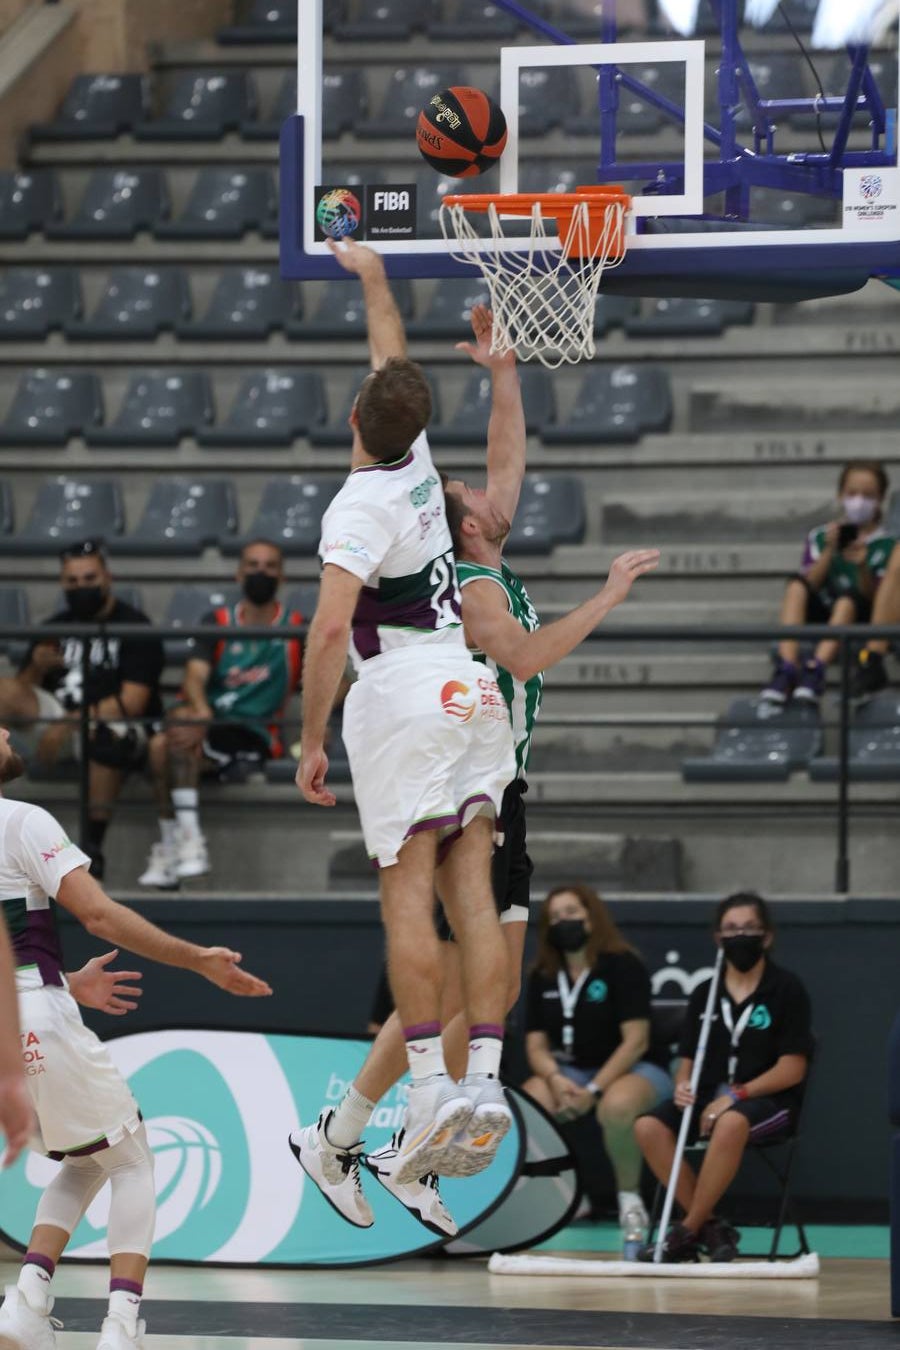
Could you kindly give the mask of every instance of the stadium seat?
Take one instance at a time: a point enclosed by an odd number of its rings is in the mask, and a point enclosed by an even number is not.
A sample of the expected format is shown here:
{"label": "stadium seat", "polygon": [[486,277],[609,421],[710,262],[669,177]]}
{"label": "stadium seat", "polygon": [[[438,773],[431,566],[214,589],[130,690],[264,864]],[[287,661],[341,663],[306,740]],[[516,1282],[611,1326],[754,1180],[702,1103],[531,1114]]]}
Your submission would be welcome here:
{"label": "stadium seat", "polygon": [[0,171],[0,239],[25,239],[31,232],[43,230],[47,224],[60,220],[62,213],[62,199],[57,176],[50,170],[20,171]]}
{"label": "stadium seat", "polygon": [[111,239],[131,239],[140,231],[152,231],[167,217],[169,208],[167,188],[162,172],[156,168],[125,169],[99,168],[92,173],[79,204],[71,218],[58,223],[49,222],[43,231],[48,238],[72,240]]}
{"label": "stadium seat", "polygon": [[358,67],[345,67],[329,66],[323,75],[322,88],[322,133],[325,140],[338,139],[343,133],[356,131],[367,121],[369,110],[368,88],[364,71]]}
{"label": "stadium seat", "polygon": [[31,126],[31,138],[38,141],[53,141],[115,138],[146,119],[148,107],[146,78],[139,74],[83,74],[75,76],[56,118],[50,122]]}
{"label": "stadium seat", "polygon": [[570,71],[562,67],[532,67],[521,70],[519,84],[519,135],[527,137],[543,136],[580,113],[578,87]]}
{"label": "stadium seat", "polygon": [[490,300],[487,285],[480,275],[473,270],[472,277],[463,279],[447,278],[439,280],[432,294],[425,312],[420,318],[411,320],[407,325],[408,335],[416,337],[460,340],[471,336],[470,316],[473,306],[478,303],[489,304]]}
{"label": "stadium seat", "polygon": [[[221,606],[234,604],[240,597],[240,587],[235,583],[220,584],[212,583],[204,584],[179,585],[172,591],[163,620],[163,627],[192,627],[200,625],[209,612]],[[182,665],[194,651],[194,640],[187,638],[165,639],[164,644],[166,659],[169,664]]]}
{"label": "stadium seat", "polygon": [[292,283],[281,281],[277,268],[248,267],[227,269],[222,272],[205,313],[201,317],[175,325],[178,338],[196,340],[235,341],[266,338],[274,331],[283,328],[288,319],[299,313],[299,290]]}
{"label": "stadium seat", "polygon": [[176,220],[163,222],[156,230],[157,239],[239,239],[249,230],[277,230],[277,198],[270,170],[263,168],[204,168],[198,173],[183,211]]}
{"label": "stadium seat", "polygon": [[[895,690],[887,690],[852,709],[849,736],[848,770],[851,780],[863,782],[894,781],[900,779],[900,698]],[[839,760],[835,757],[823,756],[809,763],[809,776],[814,781],[835,781],[839,774]]]}
{"label": "stadium seat", "polygon": [[205,372],[175,369],[171,370],[139,370],[132,375],[121,406],[112,422],[89,429],[85,434],[88,444],[94,446],[175,446],[184,436],[190,436],[213,421],[213,403],[209,377]]}
{"label": "stadium seat", "polygon": [[272,478],[265,484],[257,512],[246,534],[240,538],[221,542],[222,551],[229,554],[238,553],[247,539],[264,538],[278,544],[287,556],[314,555],[318,551],[322,515],[343,481],[341,477],[306,474]]}
{"label": "stadium seat", "polygon": [[428,66],[404,67],[395,69],[392,73],[378,113],[356,129],[359,139],[379,139],[412,136],[419,112],[433,94],[454,85],[467,85],[469,81],[460,65],[446,63],[438,63]]}
{"label": "stadium seat", "polygon": [[586,516],[583,488],[579,479],[571,475],[557,475],[547,476],[529,472],[525,477],[512,529],[506,544],[507,551],[514,553],[549,553],[556,545],[580,543],[585,538]]}
{"label": "stadium seat", "polygon": [[[30,623],[30,609],[26,589],[21,585],[3,584],[0,588],[0,627],[27,627]],[[21,655],[25,654],[26,646],[24,642],[19,643],[15,638],[0,637],[0,652],[10,654],[11,647],[21,648]]]}
{"label": "stadium seat", "polygon": [[[324,339],[366,339],[366,320],[365,305],[361,288],[348,286],[329,286],[323,293],[317,308],[310,318],[287,322],[287,332],[290,337],[301,340]],[[408,321],[413,309],[413,293],[408,279],[400,278],[392,281],[391,290],[403,318]],[[408,331],[414,332],[411,324]]]}
{"label": "stadium seat", "polygon": [[484,191],[484,184],[478,176],[465,179],[458,179],[439,174],[428,165],[420,163],[412,176],[417,186],[416,211],[418,236],[424,238],[441,238],[442,232],[439,218],[441,202],[447,193],[456,195]]}
{"label": "stadium seat", "polygon": [[[799,98],[808,93],[806,62],[800,54],[791,52],[772,52],[748,57],[748,65],[761,100],[783,98]],[[737,127],[745,133],[752,129],[753,124],[749,109],[744,102],[736,114]],[[769,119],[777,123],[782,120],[781,116],[771,115]]]}
{"label": "stadium seat", "polygon": [[436,18],[427,23],[426,29],[429,39],[440,41],[476,42],[480,40],[501,40],[514,38],[520,30],[520,24],[514,16],[487,0],[456,0],[456,4],[451,5],[449,15]]}
{"label": "stadium seat", "polygon": [[[616,120],[617,134],[625,136],[651,135],[670,122],[662,110],[640,94],[625,87],[620,87]],[[632,65],[627,68],[627,73],[649,90],[667,98],[679,107],[684,108],[685,92],[683,68],[674,63],[661,63],[654,65]],[[599,133],[598,89],[595,85],[586,107],[578,111],[566,121],[565,131],[573,135],[597,137]],[[588,181],[593,181],[596,176],[595,172]]]}
{"label": "stadium seat", "polygon": [[639,312],[640,302],[637,297],[605,294],[601,291],[596,304],[594,329],[595,335],[602,336],[616,327],[625,328],[628,320]]}
{"label": "stadium seat", "polygon": [[805,768],[821,750],[823,733],[819,710],[812,705],[793,702],[781,708],[762,699],[735,699],[717,725],[715,744],[711,756],[684,759],[681,765],[682,776],[685,782],[737,781],[760,781],[785,782],[794,770]]}
{"label": "stadium seat", "polygon": [[[478,367],[469,375],[457,408],[450,419],[430,429],[429,436],[433,445],[485,445],[492,404],[492,385],[490,373]],[[555,402],[552,382],[548,372],[543,367],[523,365],[520,370],[521,391],[527,430],[532,433],[555,421]]]}
{"label": "stadium seat", "polygon": [[[283,121],[297,111],[297,75],[295,70],[286,72],[278,87],[274,100],[265,117],[245,122],[241,126],[241,136],[248,140],[278,140]],[[329,75],[327,72],[323,79],[323,84],[327,86]],[[323,110],[323,121],[326,115]]]}
{"label": "stadium seat", "polygon": [[302,616],[306,623],[310,622],[317,607],[319,588],[318,582],[311,582],[292,586],[284,599],[285,608],[289,611],[296,611]]}
{"label": "stadium seat", "polygon": [[631,336],[701,336],[721,334],[725,328],[735,324],[747,324],[753,321],[754,309],[752,302],[682,298],[659,298],[648,303],[647,307],[624,321],[625,332]]}
{"label": "stadium seat", "polygon": [[36,369],[21,377],[8,412],[0,427],[0,445],[12,446],[43,445],[64,445],[70,438],[83,435],[100,424],[103,414],[102,387],[96,374],[63,370]]}
{"label": "stadium seat", "polygon": [[66,337],[71,340],[155,340],[161,331],[174,328],[189,317],[191,312],[191,298],[187,274],[179,267],[165,267],[155,269],[144,267],[122,267],[110,271],[105,288],[89,318],[68,321],[65,325]]}
{"label": "stadium seat", "polygon": [[[346,396],[335,416],[323,425],[310,427],[308,435],[310,442],[315,446],[345,446],[349,449],[352,437],[348,421],[361,383],[368,373],[368,369],[351,370]],[[432,396],[432,418],[429,427],[429,434],[440,421],[440,410],[441,406],[438,386],[433,374],[426,370],[425,373],[430,385]]]}
{"label": "stadium seat", "polygon": [[570,192],[580,185],[595,183],[597,179],[597,162],[596,158],[565,162],[554,159],[536,159],[523,162],[519,177],[519,189],[524,193]]}
{"label": "stadium seat", "polygon": [[60,328],[82,313],[80,277],[76,269],[68,267],[9,268],[0,275],[0,340],[31,341],[44,339],[51,330]]}
{"label": "stadium seat", "polygon": [[297,0],[250,0],[249,4],[244,5],[236,23],[220,28],[217,33],[217,41],[224,45],[236,45],[278,43],[297,43]]}
{"label": "stadium seat", "polygon": [[14,528],[14,509],[12,492],[10,486],[7,482],[0,480],[0,535],[10,535]]}
{"label": "stadium seat", "polygon": [[114,544],[114,553],[143,556],[198,556],[208,547],[214,547],[236,534],[238,522],[236,491],[229,479],[192,479],[181,477],[167,476],[154,483],[138,525],[132,533]]}
{"label": "stadium seat", "polygon": [[398,43],[406,42],[414,31],[424,28],[441,14],[441,0],[417,0],[416,5],[410,5],[408,0],[352,0],[347,19],[334,25],[334,36],[338,41],[379,42],[388,41]]}
{"label": "stadium seat", "polygon": [[[896,107],[897,101],[898,75],[897,62],[889,53],[872,51],[869,56],[869,66],[887,108]],[[850,70],[850,61],[845,51],[835,56],[824,78],[824,92],[827,97],[843,99],[846,94]],[[833,131],[840,119],[840,112],[836,111],[817,114],[813,111],[790,113],[787,119],[791,125],[806,130],[815,130],[819,127],[824,131]],[[866,108],[858,108],[854,114],[854,121],[857,126],[869,124],[870,114]]]}
{"label": "stadium seat", "polygon": [[134,128],[135,137],[142,140],[220,140],[227,131],[238,131],[242,123],[255,120],[258,109],[255,83],[251,74],[244,71],[187,70],[177,76],[159,118],[141,123]]}
{"label": "stadium seat", "polygon": [[[554,26],[573,39],[592,41],[601,41],[603,13],[605,5],[604,0],[554,0],[551,20]],[[623,18],[622,27],[627,26],[627,21]]]}
{"label": "stadium seat", "polygon": [[115,480],[76,480],[63,477],[55,477],[41,482],[27,525],[16,536],[0,536],[0,552],[7,555],[54,556],[66,547],[86,539],[101,539],[111,546],[121,534],[124,527],[124,512],[120,487]]}
{"label": "stadium seat", "polygon": [[242,381],[223,424],[198,431],[197,442],[204,446],[238,446],[250,450],[258,446],[291,445],[295,439],[305,436],[311,427],[323,425],[326,419],[325,393],[319,371],[291,367],[282,369],[266,369],[252,372]]}
{"label": "stadium seat", "polygon": [[831,197],[817,197],[801,193],[787,193],[775,189],[753,188],[751,194],[752,219],[757,222],[772,222],[776,228],[803,228],[809,225],[833,223],[837,226],[840,207],[838,199]]}
{"label": "stadium seat", "polygon": [[548,444],[618,443],[638,440],[644,433],[665,431],[671,422],[672,402],[668,376],[663,368],[651,365],[603,365],[597,364],[585,372],[572,409],[567,419],[558,425],[541,429],[541,439]]}

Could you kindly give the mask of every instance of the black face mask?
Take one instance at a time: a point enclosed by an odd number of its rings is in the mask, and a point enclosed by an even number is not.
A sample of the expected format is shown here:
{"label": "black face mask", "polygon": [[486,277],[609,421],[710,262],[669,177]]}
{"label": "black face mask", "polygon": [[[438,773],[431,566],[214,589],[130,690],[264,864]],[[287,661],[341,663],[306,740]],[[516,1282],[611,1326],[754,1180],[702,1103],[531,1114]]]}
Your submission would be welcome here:
{"label": "black face mask", "polygon": [[764,937],[760,935],[741,934],[722,938],[722,946],[727,960],[739,972],[746,973],[756,965],[764,953]]}
{"label": "black face mask", "polygon": [[252,571],[245,576],[242,583],[243,593],[247,600],[254,605],[262,606],[270,602],[274,597],[278,588],[279,578],[261,571]]}
{"label": "black face mask", "polygon": [[77,620],[86,622],[95,618],[103,607],[107,598],[106,592],[102,586],[77,586],[66,591],[66,598],[69,609]]}
{"label": "black face mask", "polygon": [[586,946],[588,939],[588,934],[584,922],[579,919],[564,919],[551,924],[548,931],[548,938],[551,945],[558,951],[562,953],[569,953],[577,951]]}

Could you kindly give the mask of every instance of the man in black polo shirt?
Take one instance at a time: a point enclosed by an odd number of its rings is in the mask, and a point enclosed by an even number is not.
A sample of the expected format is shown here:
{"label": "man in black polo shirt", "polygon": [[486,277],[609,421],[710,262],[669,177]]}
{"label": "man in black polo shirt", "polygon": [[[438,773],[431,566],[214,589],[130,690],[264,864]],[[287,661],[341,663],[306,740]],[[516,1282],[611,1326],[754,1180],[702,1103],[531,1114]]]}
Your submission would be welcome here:
{"label": "man in black polo shirt", "polygon": [[[675,1194],[685,1217],[670,1226],[665,1238],[663,1258],[667,1262],[695,1261],[704,1250],[714,1261],[732,1260],[737,1254],[738,1232],[715,1216],[715,1208],[738,1171],[747,1143],[787,1136],[793,1128],[812,1051],[811,1012],[808,994],[797,976],[776,966],[768,954],[775,934],[767,902],[751,891],[724,898],[716,911],[715,940],[725,951],[723,977],[700,1078],[689,1140],[710,1139],[698,1176],[683,1162]],[[682,1112],[693,1100],[689,1085],[709,988],[708,980],[693,991],[681,1040],[674,1100],[635,1121],[635,1133],[644,1157],[658,1179],[668,1185]],[[642,1249],[641,1259],[653,1260],[654,1243]]]}
{"label": "man in black polo shirt", "polygon": [[82,674],[82,640],[65,636],[34,641],[16,675],[0,681],[0,719],[8,722],[26,760],[33,758],[46,766],[76,755],[80,708],[86,700],[93,720],[89,752],[89,836],[86,851],[91,858],[91,874],[102,879],[104,864],[102,845],[111,814],[127,773],[144,764],[149,726],[162,715],[159,684],[165,662],[160,640],[116,637],[116,624],[151,624],[147,615],[113,595],[111,576],[102,543],[88,539],[62,552],[60,582],[67,605],[49,618],[46,625],[62,627],[89,622],[102,622],[105,631],[91,640],[86,688]]}

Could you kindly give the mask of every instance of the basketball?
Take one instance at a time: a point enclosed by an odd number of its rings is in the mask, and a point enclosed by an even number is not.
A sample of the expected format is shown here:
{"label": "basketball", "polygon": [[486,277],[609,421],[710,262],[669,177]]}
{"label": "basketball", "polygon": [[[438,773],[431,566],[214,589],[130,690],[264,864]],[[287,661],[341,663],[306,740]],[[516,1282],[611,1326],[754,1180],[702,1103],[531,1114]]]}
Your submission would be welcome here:
{"label": "basketball", "polygon": [[419,115],[416,134],[418,147],[423,157],[434,169],[448,176],[462,178],[478,175],[488,169],[500,158],[507,140],[506,119],[500,107],[482,91],[471,87],[456,86],[435,94]]}

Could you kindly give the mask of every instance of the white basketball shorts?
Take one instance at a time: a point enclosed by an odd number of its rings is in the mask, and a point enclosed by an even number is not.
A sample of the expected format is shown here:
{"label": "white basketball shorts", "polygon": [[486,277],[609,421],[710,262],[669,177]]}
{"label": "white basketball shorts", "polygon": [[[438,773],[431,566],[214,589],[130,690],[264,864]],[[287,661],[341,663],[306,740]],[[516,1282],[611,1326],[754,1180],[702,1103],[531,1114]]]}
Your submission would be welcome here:
{"label": "white basketball shorts", "polygon": [[367,851],[380,868],[395,864],[403,842],[422,830],[438,830],[441,843],[453,839],[478,814],[498,815],[505,786],[515,775],[514,748],[507,706],[490,670],[456,647],[425,651],[420,647],[390,651],[366,661],[344,704],[343,734]]}

